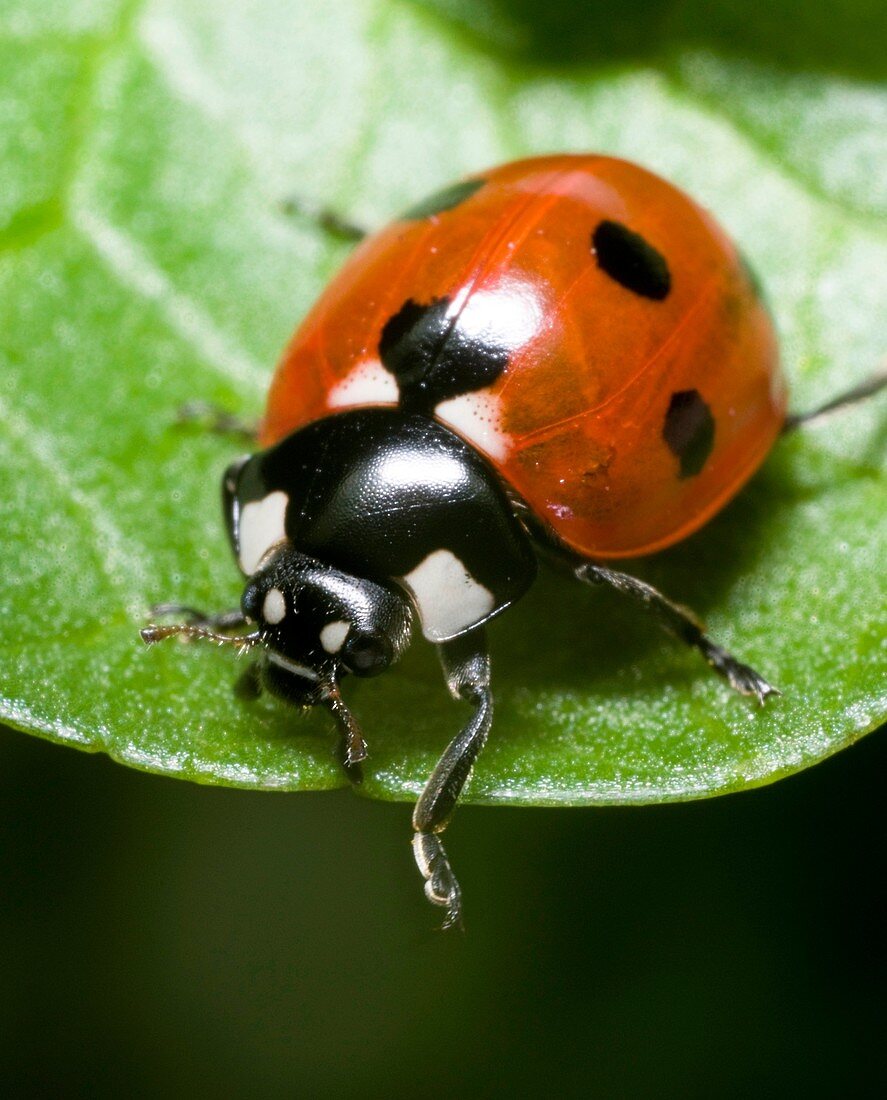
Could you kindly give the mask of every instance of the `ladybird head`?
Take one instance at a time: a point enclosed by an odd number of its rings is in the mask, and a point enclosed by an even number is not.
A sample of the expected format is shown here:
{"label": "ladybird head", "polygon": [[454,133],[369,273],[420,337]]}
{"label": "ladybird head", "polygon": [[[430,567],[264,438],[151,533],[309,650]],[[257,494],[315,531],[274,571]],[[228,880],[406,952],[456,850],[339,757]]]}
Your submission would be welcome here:
{"label": "ladybird head", "polygon": [[[339,693],[338,680],[347,672],[365,678],[379,674],[400,657],[409,643],[413,612],[405,597],[381,585],[343,572],[296,551],[289,543],[278,546],[249,578],[241,600],[242,616],[254,628],[247,633],[230,633],[231,614],[204,616],[183,605],[157,605],[155,613],[186,612],[190,621],[169,625],[150,625],[140,632],[147,645],[176,636],[231,646],[241,652],[263,650],[258,670],[262,676],[256,683],[300,708],[323,704],[331,711],[342,737],[344,763],[353,779],[359,781],[359,764],[367,754],[360,729]],[[235,614],[238,626],[244,620]]]}
{"label": "ladybird head", "polygon": [[364,677],[379,674],[401,656],[409,641],[412,615],[407,600],[382,585],[352,576],[285,546],[278,549],[248,581],[241,600],[242,612],[255,626],[270,665],[303,681],[304,694],[309,697],[335,682],[343,671]]}

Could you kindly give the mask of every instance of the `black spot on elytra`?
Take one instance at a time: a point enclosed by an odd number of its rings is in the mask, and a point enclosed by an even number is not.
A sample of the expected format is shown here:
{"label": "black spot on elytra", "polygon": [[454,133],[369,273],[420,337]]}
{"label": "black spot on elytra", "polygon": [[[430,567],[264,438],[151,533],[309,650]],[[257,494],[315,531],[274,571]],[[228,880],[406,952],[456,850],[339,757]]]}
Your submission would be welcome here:
{"label": "black spot on elytra", "polygon": [[680,460],[680,479],[696,475],[702,470],[712,450],[715,436],[715,422],[709,407],[695,389],[673,393],[666,415],[663,428],[663,438],[672,453]]}
{"label": "black spot on elytra", "polygon": [[383,325],[379,345],[380,358],[384,367],[394,375],[399,385],[401,406],[407,410],[430,413],[438,403],[463,393],[479,390],[489,385],[501,374],[508,362],[508,349],[475,335],[469,336],[460,328],[458,316],[450,315],[450,298],[437,298],[425,305],[410,299]]}
{"label": "black spot on elytra", "polygon": [[669,294],[671,287],[671,278],[668,265],[662,254],[640,235],[622,224],[611,220],[603,220],[592,233],[591,245],[599,266],[611,278],[636,294],[655,300],[663,300]]}
{"label": "black spot on elytra", "polygon": [[402,216],[402,220],[421,220],[451,210],[475,194],[487,181],[482,178],[473,178],[457,182],[428,196],[404,212]]}

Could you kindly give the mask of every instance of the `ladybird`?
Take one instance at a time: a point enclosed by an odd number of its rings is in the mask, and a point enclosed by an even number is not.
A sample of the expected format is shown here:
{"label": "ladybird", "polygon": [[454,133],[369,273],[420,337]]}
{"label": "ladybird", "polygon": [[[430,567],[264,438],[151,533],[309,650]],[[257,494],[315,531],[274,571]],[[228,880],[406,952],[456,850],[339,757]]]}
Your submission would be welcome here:
{"label": "ladybird", "polygon": [[535,579],[539,554],[562,562],[580,582],[610,586],[655,614],[662,626],[699,652],[738,691],[763,701],[777,689],[710,639],[692,614],[642,581],[605,563],[656,552],[689,536],[724,506],[755,472],[780,434],[791,425],[772,318],[744,258],[711,216],[678,188],[635,164],[601,155],[560,155],[517,161],[468,178],[427,199],[360,244],[297,329],[276,371],[258,436],[260,450],[230,465],[222,479],[223,510],[233,554],[246,581],[240,609],[208,616],[177,605],[158,605],[155,612],[187,611],[187,622],[144,629],[146,643],[177,634],[220,641],[260,654],[244,685],[253,693],[264,689],[293,705],[328,707],[340,732],[342,763],[356,779],[368,747],[339,687],[346,675],[377,676],[396,662],[409,644],[415,619],[426,640],[437,647],[448,692],[471,707],[471,717],[444,751],[415,807],[413,849],[429,901],[445,909],[444,928],[461,924],[461,893],[440,838],[492,725],[493,701],[485,624],[523,596]]}

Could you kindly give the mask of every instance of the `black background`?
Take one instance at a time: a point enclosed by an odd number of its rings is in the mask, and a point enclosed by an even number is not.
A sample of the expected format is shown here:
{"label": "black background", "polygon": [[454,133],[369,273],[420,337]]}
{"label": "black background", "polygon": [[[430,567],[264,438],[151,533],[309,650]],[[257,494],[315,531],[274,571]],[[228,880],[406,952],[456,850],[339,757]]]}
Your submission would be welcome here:
{"label": "black background", "polygon": [[365,802],[348,793],[280,795],[207,788],[140,774],[95,757],[5,731],[0,734],[0,854],[3,888],[0,976],[0,1075],[14,1095],[372,1096],[414,1094],[630,1096],[865,1095],[884,1082],[885,980],[883,800],[887,739],[882,731],[829,761],[772,787],[700,803],[644,808],[555,810],[460,808],[448,842],[466,892],[467,933],[443,936],[433,931],[436,914],[424,901],[408,847],[409,806]]}

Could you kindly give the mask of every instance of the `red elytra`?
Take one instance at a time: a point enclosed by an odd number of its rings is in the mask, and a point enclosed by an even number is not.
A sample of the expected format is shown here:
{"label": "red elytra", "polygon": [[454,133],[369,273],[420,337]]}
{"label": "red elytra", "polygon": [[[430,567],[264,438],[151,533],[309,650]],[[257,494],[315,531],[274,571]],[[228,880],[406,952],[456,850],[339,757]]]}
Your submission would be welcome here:
{"label": "red elytra", "polygon": [[[407,215],[362,242],[321,296],[288,345],[272,383],[259,443],[267,447],[314,420],[356,405],[397,403],[397,388],[380,363],[379,343],[385,324],[408,303],[449,299],[451,323],[508,349],[507,364],[491,386],[438,404],[435,416],[473,444],[568,545],[591,558],[628,558],[663,548],[688,536],[728,502],[761,464],[785,422],[786,398],[772,322],[735,247],[709,214],[677,188],[637,165],[605,156],[562,155],[518,161],[478,175],[461,188],[461,201],[436,213]],[[653,264],[646,274],[633,268],[636,259]]]}

